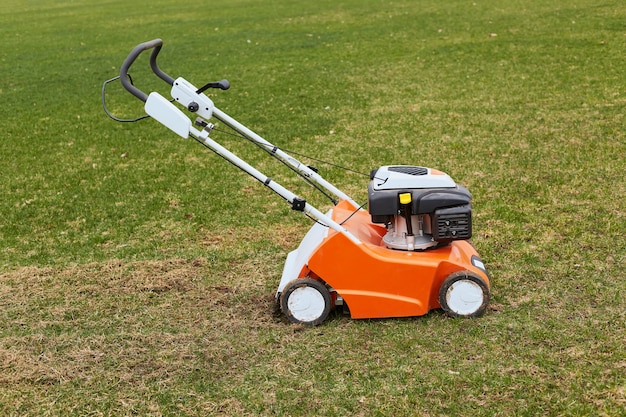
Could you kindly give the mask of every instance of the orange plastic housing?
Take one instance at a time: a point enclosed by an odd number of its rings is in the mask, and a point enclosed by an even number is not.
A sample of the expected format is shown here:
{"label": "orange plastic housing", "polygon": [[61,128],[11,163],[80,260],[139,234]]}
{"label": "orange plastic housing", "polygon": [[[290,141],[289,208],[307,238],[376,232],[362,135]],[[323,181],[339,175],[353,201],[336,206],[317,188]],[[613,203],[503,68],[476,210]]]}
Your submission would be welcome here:
{"label": "orange plastic housing", "polygon": [[405,251],[389,249],[382,245],[382,238],[386,232],[385,227],[372,223],[369,214],[362,210],[354,214],[354,207],[344,200],[333,209],[332,218],[360,240],[360,244],[356,243],[345,234],[331,229],[311,255],[308,262],[301,270],[299,278],[309,277],[321,279],[334,289],[343,299],[348,306],[352,318],[378,318],[419,316],[428,313],[430,309],[439,308],[439,290],[446,277],[458,271],[470,271],[482,278],[489,287],[489,278],[484,270],[474,265],[473,258],[482,264],[474,247],[467,241],[454,241],[442,247],[423,251]]}

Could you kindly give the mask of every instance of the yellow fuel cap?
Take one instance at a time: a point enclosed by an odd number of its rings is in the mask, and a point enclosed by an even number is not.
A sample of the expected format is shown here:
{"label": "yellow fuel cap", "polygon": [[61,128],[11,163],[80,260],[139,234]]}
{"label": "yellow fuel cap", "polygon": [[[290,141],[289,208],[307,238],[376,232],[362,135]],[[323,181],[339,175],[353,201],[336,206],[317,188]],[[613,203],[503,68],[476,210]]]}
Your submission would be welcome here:
{"label": "yellow fuel cap", "polygon": [[406,205],[411,203],[412,199],[411,193],[401,193],[403,194],[399,194],[400,203],[403,205]]}

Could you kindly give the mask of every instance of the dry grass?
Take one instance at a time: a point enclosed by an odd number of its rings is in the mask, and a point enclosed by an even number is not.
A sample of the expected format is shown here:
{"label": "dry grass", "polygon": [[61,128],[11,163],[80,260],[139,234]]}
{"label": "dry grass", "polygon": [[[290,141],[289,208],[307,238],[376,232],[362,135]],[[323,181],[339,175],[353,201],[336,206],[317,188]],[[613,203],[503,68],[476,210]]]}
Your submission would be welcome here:
{"label": "dry grass", "polygon": [[[496,299],[488,315],[479,320],[451,320],[436,312],[420,319],[353,321],[339,315],[320,328],[308,329],[290,325],[276,312],[271,290],[283,255],[276,254],[275,263],[260,260],[260,247],[240,249],[240,241],[247,231],[207,236],[203,244],[237,256],[222,260],[113,261],[64,268],[24,267],[0,275],[0,298],[12,301],[2,306],[3,325],[0,346],[0,393],[3,414],[37,415],[43,410],[52,415],[159,415],[178,414],[201,415],[347,414],[442,415],[507,415],[513,408],[521,415],[574,415],[606,411],[609,415],[626,404],[623,380],[626,364],[623,348],[624,312],[614,295],[601,292],[600,288],[581,288],[573,282],[557,289],[544,279],[530,283],[502,267]],[[501,285],[516,280],[518,289],[507,294]],[[598,339],[593,335],[617,333],[617,337]],[[594,293],[595,304],[589,304],[584,293]],[[289,237],[284,246],[294,244]]]}
{"label": "dry grass", "polygon": [[[155,388],[173,386],[198,371],[222,374],[224,369],[235,368],[242,364],[235,349],[224,341],[242,333],[243,327],[252,330],[257,326],[279,326],[281,321],[273,316],[273,299],[251,279],[250,264],[231,265],[229,274],[214,282],[204,277],[208,270],[216,265],[208,265],[205,259],[187,261],[179,260],[128,263],[120,261],[78,266],[63,270],[29,267],[2,274],[2,299],[11,299],[11,305],[2,306],[5,325],[2,333],[12,335],[1,338],[0,347],[0,385],[5,398],[5,410],[28,410],[19,406],[19,392],[31,397],[22,407],[31,406],[45,400],[53,392],[78,389],[103,390],[100,395],[114,395],[116,404],[109,411],[132,410],[132,406]],[[53,409],[58,406],[53,403],[38,405]]]}
{"label": "dry grass", "polygon": [[[393,4],[359,0],[309,2],[275,1],[271,6],[248,0],[217,1],[204,8],[183,8],[173,0],[31,2],[4,0],[0,8],[0,89],[2,128],[0,200],[0,416],[196,415],[463,416],[621,416],[626,408],[626,265],[624,93],[625,8],[620,0],[563,2],[425,1],[394,0]],[[98,95],[102,81],[115,75],[126,53],[137,43],[156,37],[166,40],[161,57],[164,70],[198,84],[221,78],[231,79],[232,89],[214,95],[219,106],[276,144],[365,172],[387,163],[420,164],[442,169],[474,193],[474,241],[493,278],[491,309],[479,320],[453,320],[436,311],[421,318],[353,321],[338,313],[317,329],[292,326],[276,311],[273,296],[287,252],[295,248],[310,224],[265,189],[192,142],[177,140],[153,121],[124,125],[112,123],[102,112]],[[215,137],[297,193],[308,191],[233,137]],[[366,200],[366,179],[321,165],[323,174],[361,202]],[[118,89],[110,89],[110,106],[127,117],[140,112],[140,105]],[[162,83],[150,79],[147,67],[132,70],[138,84],[161,91]]]}

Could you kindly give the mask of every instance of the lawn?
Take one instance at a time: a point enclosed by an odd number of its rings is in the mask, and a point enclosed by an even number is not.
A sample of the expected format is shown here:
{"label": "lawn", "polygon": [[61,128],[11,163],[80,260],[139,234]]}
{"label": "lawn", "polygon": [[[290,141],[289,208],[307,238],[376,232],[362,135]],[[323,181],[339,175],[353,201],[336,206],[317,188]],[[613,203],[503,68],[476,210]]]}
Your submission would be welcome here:
{"label": "lawn", "polygon": [[[0,118],[2,125],[0,200],[0,416],[164,415],[559,416],[626,416],[626,179],[626,6],[621,0],[521,1],[354,0],[305,2],[291,1],[216,0],[208,4],[185,4],[175,1],[4,0],[0,8]],[[276,310],[273,297],[287,253],[296,247],[312,223],[255,181],[192,141],[176,137],[153,120],[118,124],[106,116],[101,105],[101,83],[117,75],[122,61],[135,45],[158,37],[165,40],[159,63],[166,72],[199,85],[225,78],[231,81],[231,90],[209,92],[217,106],[280,147],[336,164],[313,162],[327,178],[361,202],[367,201],[367,172],[384,164],[415,164],[441,169],[473,192],[474,244],[491,272],[492,298],[489,310],[481,319],[451,319],[439,311],[411,319],[355,320],[338,313],[318,328],[292,326]],[[248,143],[224,134],[215,137],[235,152],[325,210],[330,205]],[[113,83],[107,88],[107,104],[116,115],[128,118],[142,116],[142,104]],[[168,87],[151,75],[142,56],[130,72],[139,87],[168,94]]]}

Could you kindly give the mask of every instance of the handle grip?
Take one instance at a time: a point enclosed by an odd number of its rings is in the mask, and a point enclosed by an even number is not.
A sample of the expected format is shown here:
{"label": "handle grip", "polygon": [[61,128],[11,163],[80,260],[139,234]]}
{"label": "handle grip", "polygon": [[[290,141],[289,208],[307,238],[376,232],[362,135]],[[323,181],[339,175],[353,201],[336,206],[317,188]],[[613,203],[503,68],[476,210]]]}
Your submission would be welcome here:
{"label": "handle grip", "polygon": [[153,72],[160,78],[170,85],[173,85],[174,79],[159,68],[157,62],[157,57],[163,45],[163,41],[160,39],[155,39],[153,40],[142,43],[136,46],[125,59],[120,69],[120,80],[125,89],[136,97],[144,102],[147,102],[148,95],[133,85],[130,81],[128,74],[129,69],[141,53],[152,48],[153,50],[150,56],[150,65]]}

